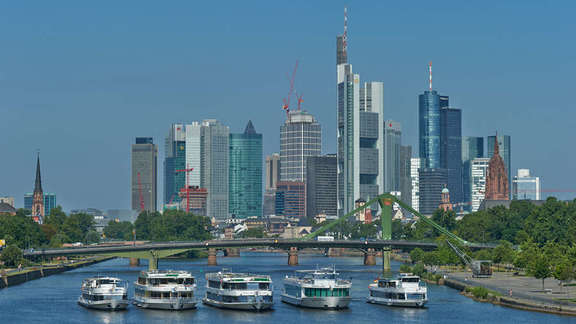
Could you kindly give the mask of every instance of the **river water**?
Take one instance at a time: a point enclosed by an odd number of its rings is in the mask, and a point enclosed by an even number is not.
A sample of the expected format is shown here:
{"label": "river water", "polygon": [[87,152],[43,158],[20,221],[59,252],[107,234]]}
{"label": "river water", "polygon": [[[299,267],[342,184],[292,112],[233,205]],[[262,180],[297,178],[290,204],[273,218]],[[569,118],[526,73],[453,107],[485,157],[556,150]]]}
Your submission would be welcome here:
{"label": "river water", "polygon": [[[191,271],[198,281],[197,296],[204,296],[204,272],[218,271],[224,266],[236,272],[269,273],[274,281],[275,304],[273,312],[256,313],[216,309],[200,304],[196,310],[176,312],[169,311],[143,310],[131,305],[127,311],[113,313],[86,309],[76,304],[82,280],[88,277],[107,274],[120,277],[132,283],[137,277],[140,270],[146,269],[146,261],[139,267],[129,267],[127,259],[114,259],[91,266],[29,282],[0,290],[0,323],[193,323],[227,324],[232,323],[364,323],[555,323],[576,323],[576,318],[517,310],[474,301],[459,294],[456,290],[443,286],[429,285],[429,303],[426,309],[395,308],[365,303],[369,283],[378,276],[381,265],[371,267],[363,266],[361,257],[330,258],[319,256],[299,256],[300,266],[292,267],[287,265],[287,256],[278,254],[243,253],[242,257],[232,258],[218,257],[219,267],[206,267],[206,259],[191,260],[179,259],[160,260],[160,269],[174,269]],[[312,269],[317,266],[335,265],[343,277],[352,279],[353,287],[351,294],[353,299],[348,310],[330,311],[302,309],[280,302],[280,294],[283,277],[297,269]],[[399,263],[393,263],[393,271],[398,269]]]}

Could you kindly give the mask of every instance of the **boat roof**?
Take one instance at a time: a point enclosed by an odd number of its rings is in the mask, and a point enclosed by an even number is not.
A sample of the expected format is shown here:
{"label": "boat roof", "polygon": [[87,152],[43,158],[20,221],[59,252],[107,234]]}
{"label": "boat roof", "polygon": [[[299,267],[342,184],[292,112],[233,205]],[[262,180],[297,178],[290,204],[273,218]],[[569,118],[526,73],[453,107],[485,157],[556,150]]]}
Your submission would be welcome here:
{"label": "boat roof", "polygon": [[193,278],[193,277],[190,272],[185,271],[181,270],[154,270],[150,271],[142,271],[140,274],[141,277],[156,278]]}
{"label": "boat roof", "polygon": [[215,273],[207,273],[206,276],[207,279],[216,279],[226,281],[236,281],[240,282],[247,281],[272,281],[269,275],[254,274],[246,273],[219,272]]}
{"label": "boat roof", "polygon": [[99,276],[95,277],[85,278],[84,281],[92,281],[103,280],[120,281],[125,281],[122,279],[114,277],[102,276]]}

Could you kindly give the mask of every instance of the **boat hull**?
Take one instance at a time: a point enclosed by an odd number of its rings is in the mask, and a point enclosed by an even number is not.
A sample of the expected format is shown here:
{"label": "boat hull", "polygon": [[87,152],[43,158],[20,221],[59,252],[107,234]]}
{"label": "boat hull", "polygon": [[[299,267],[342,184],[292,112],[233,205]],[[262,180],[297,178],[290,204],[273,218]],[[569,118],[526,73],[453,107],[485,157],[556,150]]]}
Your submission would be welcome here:
{"label": "boat hull", "polygon": [[129,300],[114,300],[92,301],[87,301],[82,298],[78,299],[78,304],[84,307],[92,309],[110,311],[118,311],[125,310],[129,304]]}
{"label": "boat hull", "polygon": [[202,300],[205,305],[226,309],[240,310],[251,311],[264,311],[269,310],[273,307],[273,302],[259,302],[239,303],[235,303],[223,302],[205,298]]}
{"label": "boat hull", "polygon": [[195,309],[197,306],[197,301],[195,300],[163,299],[158,300],[142,299],[135,299],[134,302],[135,305],[141,308],[149,309],[168,310],[177,310],[175,311],[184,310]]}
{"label": "boat hull", "polygon": [[309,298],[311,297],[300,298],[286,294],[282,294],[281,300],[286,303],[301,307],[319,309],[343,309],[348,308],[352,297],[319,297]]}
{"label": "boat hull", "polygon": [[368,303],[385,305],[389,306],[404,307],[423,308],[427,302],[427,300],[408,300],[390,299],[370,296],[366,299]]}

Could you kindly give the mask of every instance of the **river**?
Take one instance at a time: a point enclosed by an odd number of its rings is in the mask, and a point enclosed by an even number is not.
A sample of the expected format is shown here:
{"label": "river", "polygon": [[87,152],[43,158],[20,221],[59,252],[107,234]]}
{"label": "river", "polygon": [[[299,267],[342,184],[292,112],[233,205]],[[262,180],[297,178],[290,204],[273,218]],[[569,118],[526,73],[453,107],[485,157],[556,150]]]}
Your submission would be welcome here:
{"label": "river", "polygon": [[[300,255],[298,267],[287,266],[287,257],[281,254],[243,253],[242,257],[230,258],[218,257],[219,267],[206,267],[206,260],[169,259],[160,261],[160,269],[174,269],[191,271],[196,277],[199,285],[197,295],[204,296],[204,272],[216,271],[225,267],[237,272],[270,273],[274,282],[275,306],[273,311],[258,313],[224,310],[208,307],[200,303],[198,309],[180,312],[144,310],[131,305],[127,311],[113,313],[86,309],[76,304],[82,280],[88,277],[107,274],[120,277],[132,283],[140,270],[146,269],[146,261],[139,267],[129,267],[127,259],[114,259],[91,266],[29,282],[0,290],[0,323],[207,323],[213,324],[246,323],[384,323],[500,323],[576,323],[576,318],[563,316],[517,310],[474,301],[459,294],[456,290],[443,286],[429,285],[429,303],[426,309],[395,308],[378,305],[366,304],[367,286],[378,275],[381,265],[369,267],[363,265],[360,257],[344,257],[334,258]],[[352,279],[353,287],[351,294],[353,299],[348,310],[330,311],[302,309],[279,302],[283,277],[297,269],[310,269],[334,264],[343,277]],[[393,262],[393,270],[398,270],[399,263]]]}

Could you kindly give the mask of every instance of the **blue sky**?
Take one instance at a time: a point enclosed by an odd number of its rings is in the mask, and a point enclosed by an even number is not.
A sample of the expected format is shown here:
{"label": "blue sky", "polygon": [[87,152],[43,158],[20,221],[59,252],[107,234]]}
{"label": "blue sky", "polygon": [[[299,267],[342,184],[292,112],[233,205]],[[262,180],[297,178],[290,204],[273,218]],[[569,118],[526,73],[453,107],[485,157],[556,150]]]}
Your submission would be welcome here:
{"label": "blue sky", "polygon": [[[574,190],[574,171],[573,128],[576,112],[574,101],[576,66],[576,23],[572,15],[576,8],[574,1],[516,1],[253,1],[208,2],[182,1],[25,1],[0,3],[0,195],[14,196],[21,207],[24,193],[33,190],[36,149],[41,151],[44,190],[56,193],[63,208],[130,208],[130,145],[136,136],[153,136],[160,149],[159,169],[162,169],[163,140],[171,123],[215,118],[230,126],[232,132],[241,132],[250,118],[264,136],[265,154],[279,150],[279,127],[283,121],[282,100],[288,89],[286,74],[299,59],[295,88],[304,95],[304,108],[314,114],[323,126],[323,152],[336,152],[335,38],[342,30],[344,4],[349,7],[349,60],[363,81],[383,81],[385,85],[385,117],[402,122],[404,144],[417,145],[417,95],[427,88],[427,62],[434,62],[434,88],[450,97],[452,106],[463,109],[463,134],[482,137],[497,132],[512,136],[512,169],[528,168],[541,177],[544,189]],[[576,194],[564,194],[562,198],[573,198]]]}

